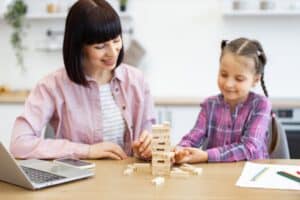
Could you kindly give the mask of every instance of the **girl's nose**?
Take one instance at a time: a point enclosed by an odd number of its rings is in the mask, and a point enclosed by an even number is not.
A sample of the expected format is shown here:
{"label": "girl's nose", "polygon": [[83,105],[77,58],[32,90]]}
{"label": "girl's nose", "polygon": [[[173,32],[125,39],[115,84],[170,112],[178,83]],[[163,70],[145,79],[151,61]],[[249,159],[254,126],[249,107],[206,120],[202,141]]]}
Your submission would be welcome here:
{"label": "girl's nose", "polygon": [[233,87],[235,83],[234,82],[233,80],[230,79],[226,80],[225,85],[225,86],[229,88]]}

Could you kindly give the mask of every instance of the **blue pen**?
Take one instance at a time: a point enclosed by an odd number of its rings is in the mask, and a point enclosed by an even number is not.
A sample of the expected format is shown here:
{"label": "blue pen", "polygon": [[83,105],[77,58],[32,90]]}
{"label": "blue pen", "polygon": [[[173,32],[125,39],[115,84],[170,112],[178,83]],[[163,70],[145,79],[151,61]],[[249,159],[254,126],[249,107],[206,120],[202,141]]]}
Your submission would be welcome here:
{"label": "blue pen", "polygon": [[255,181],[264,173],[270,168],[268,167],[264,167],[264,168],[260,170],[257,174],[255,174],[251,180],[251,181]]}

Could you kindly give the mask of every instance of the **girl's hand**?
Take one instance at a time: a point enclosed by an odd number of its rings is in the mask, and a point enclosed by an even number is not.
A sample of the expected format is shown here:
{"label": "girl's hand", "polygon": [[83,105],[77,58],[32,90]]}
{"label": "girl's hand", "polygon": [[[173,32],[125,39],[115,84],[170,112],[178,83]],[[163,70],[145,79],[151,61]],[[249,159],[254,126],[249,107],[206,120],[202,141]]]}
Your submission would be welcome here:
{"label": "girl's hand", "polygon": [[147,160],[151,158],[152,155],[151,150],[152,135],[147,132],[149,131],[144,130],[140,136],[139,139],[133,142],[132,147],[133,151],[135,156],[141,159]]}
{"label": "girl's hand", "polygon": [[187,163],[192,163],[207,162],[208,160],[208,153],[200,149],[191,147],[183,147],[181,148],[175,148],[175,151],[174,162],[178,164]]}
{"label": "girl's hand", "polygon": [[110,142],[100,142],[102,143],[98,143],[91,145],[90,145],[88,157],[88,159],[92,159],[107,158],[118,160],[122,160],[127,158],[127,156],[126,154],[120,146],[114,143]]}

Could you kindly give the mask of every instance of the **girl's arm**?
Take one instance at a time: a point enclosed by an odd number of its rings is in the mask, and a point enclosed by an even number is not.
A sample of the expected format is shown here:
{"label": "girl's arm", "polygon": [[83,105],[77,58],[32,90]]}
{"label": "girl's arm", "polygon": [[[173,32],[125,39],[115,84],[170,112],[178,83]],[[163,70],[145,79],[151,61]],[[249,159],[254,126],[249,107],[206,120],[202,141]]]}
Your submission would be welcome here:
{"label": "girl's arm", "polygon": [[81,158],[85,158],[88,154],[89,150],[89,145],[71,142],[65,139],[44,139],[42,133],[43,129],[49,121],[55,111],[55,103],[54,92],[50,89],[49,85],[50,83],[46,82],[38,84],[28,97],[24,106],[24,110],[23,114],[18,117],[15,122],[13,128],[10,146],[10,150],[15,157],[24,159],[29,158],[37,158],[48,159],[61,157],[68,156],[73,156]]}
{"label": "girl's arm", "polygon": [[266,140],[269,124],[271,117],[270,113],[271,111],[271,104],[269,100],[265,99],[264,100],[260,100],[257,104],[255,108],[251,113],[249,122],[245,125],[240,142],[225,145],[221,147],[213,148],[207,150],[208,156],[208,162],[227,162],[245,160],[263,159],[266,158],[267,148]]}

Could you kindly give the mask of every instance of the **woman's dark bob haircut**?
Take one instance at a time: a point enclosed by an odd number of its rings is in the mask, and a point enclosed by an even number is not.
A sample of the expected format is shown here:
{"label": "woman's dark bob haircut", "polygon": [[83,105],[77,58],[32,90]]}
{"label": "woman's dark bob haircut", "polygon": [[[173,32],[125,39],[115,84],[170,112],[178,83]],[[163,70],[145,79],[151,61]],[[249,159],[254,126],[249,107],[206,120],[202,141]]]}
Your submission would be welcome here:
{"label": "woman's dark bob haircut", "polygon": [[[83,49],[84,45],[89,45],[97,43],[102,43],[113,39],[122,34],[122,30],[119,16],[113,8],[104,0],[79,0],[71,7],[66,20],[65,29],[64,39],[63,44],[63,57],[66,70],[69,78],[74,82],[81,85],[88,86],[88,83],[85,76],[82,64],[83,54]],[[124,50],[122,46],[118,59],[116,66],[119,66],[123,59],[124,55]]]}

